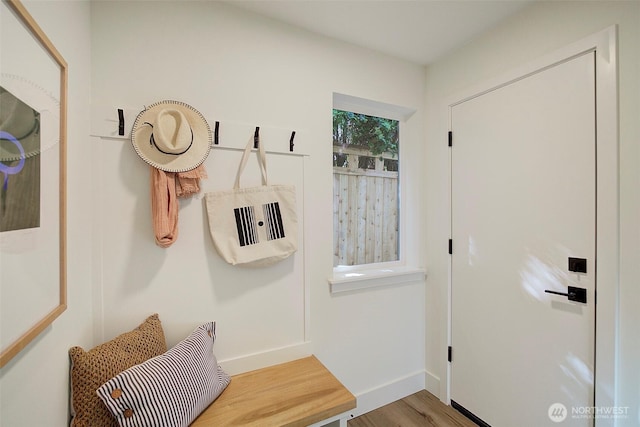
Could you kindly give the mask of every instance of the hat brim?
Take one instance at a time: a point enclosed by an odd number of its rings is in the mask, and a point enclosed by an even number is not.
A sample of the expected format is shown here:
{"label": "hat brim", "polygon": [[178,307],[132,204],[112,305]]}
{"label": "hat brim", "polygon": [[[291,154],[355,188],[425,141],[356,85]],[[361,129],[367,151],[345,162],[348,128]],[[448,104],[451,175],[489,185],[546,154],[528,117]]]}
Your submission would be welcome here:
{"label": "hat brim", "polygon": [[[165,100],[153,104],[139,113],[132,128],[131,141],[136,152],[142,160],[154,167],[167,172],[185,172],[196,168],[205,161],[211,149],[212,139],[211,130],[206,120],[201,113],[189,105],[179,101]],[[179,155],[173,155],[160,152],[151,142],[151,137],[153,129],[149,124],[155,123],[158,113],[167,108],[179,110],[186,118],[193,132],[193,142],[191,146],[186,152]]]}

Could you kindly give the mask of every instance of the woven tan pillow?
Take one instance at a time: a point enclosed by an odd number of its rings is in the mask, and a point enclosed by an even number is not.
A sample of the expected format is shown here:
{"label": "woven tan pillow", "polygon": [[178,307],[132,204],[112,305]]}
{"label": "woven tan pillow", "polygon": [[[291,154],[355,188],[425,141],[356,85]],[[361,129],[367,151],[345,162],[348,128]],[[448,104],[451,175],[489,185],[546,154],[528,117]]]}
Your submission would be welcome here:
{"label": "woven tan pillow", "polygon": [[157,313],[149,317],[135,329],[119,336],[88,351],[84,351],[81,347],[72,347],[69,351],[71,363],[71,427],[118,427],[117,423],[99,397],[96,391],[100,386],[118,374],[135,365],[142,363],[151,358],[163,354],[167,348],[163,329]]}

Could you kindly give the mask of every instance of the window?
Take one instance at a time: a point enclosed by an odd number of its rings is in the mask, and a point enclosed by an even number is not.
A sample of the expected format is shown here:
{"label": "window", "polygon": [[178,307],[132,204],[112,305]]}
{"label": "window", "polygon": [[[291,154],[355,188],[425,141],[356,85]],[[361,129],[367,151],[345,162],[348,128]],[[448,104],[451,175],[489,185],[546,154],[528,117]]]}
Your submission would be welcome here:
{"label": "window", "polygon": [[334,240],[334,267],[360,265],[395,261],[399,260],[399,120],[397,120],[343,110],[333,109],[333,142]]}
{"label": "window", "polygon": [[[416,123],[408,124],[409,119],[415,114],[415,109],[370,100],[343,94],[333,93],[333,143],[334,205],[334,264],[333,273],[328,279],[331,294],[357,291],[373,287],[396,285],[424,279],[425,273],[423,269],[406,264],[409,251],[405,246],[408,240],[403,238],[405,231],[400,194],[402,176],[406,177],[410,171],[405,167],[401,169],[400,134],[405,134],[404,147],[410,147],[411,137],[416,135]],[[366,191],[361,190],[366,184]]]}

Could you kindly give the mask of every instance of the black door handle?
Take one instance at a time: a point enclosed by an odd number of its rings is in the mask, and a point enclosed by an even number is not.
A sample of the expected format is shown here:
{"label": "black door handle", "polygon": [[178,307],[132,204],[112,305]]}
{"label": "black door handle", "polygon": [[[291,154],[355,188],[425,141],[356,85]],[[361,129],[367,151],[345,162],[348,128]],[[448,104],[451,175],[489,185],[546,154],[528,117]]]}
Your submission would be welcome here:
{"label": "black door handle", "polygon": [[550,290],[545,290],[545,293],[548,293],[558,295],[565,296],[571,301],[583,303],[587,303],[587,296],[586,289],[572,286],[568,286],[568,292],[566,293]]}

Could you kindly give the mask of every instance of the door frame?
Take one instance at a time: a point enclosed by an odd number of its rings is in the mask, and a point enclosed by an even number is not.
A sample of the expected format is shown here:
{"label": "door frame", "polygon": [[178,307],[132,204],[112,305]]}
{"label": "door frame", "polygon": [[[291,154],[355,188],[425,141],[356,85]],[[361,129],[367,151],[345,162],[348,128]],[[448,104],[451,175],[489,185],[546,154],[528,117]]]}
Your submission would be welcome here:
{"label": "door frame", "polygon": [[[518,68],[506,74],[474,86],[455,96],[448,103],[448,130],[452,128],[452,107],[589,52],[595,52],[596,106],[596,268],[595,282],[596,286],[595,329],[594,406],[599,407],[612,407],[616,405],[616,384],[618,344],[619,266],[619,194],[618,115],[617,26],[613,25],[601,31]],[[452,257],[449,255],[448,276],[448,309],[447,340],[450,347],[452,338]],[[451,206],[452,192],[452,153],[450,149],[449,154],[449,229],[452,236]],[[451,404],[451,363],[448,361],[446,386],[447,404]],[[594,419],[597,427],[614,425],[614,419]]]}

